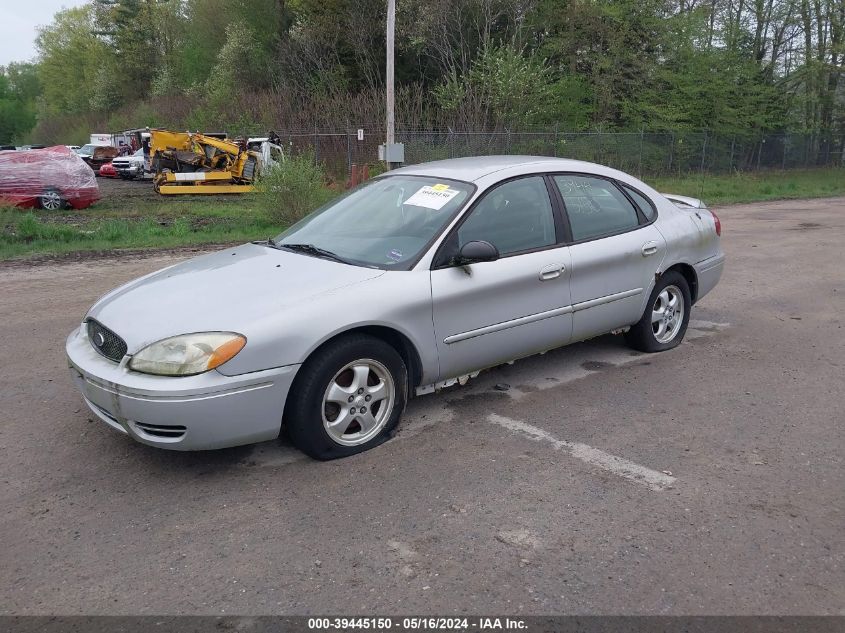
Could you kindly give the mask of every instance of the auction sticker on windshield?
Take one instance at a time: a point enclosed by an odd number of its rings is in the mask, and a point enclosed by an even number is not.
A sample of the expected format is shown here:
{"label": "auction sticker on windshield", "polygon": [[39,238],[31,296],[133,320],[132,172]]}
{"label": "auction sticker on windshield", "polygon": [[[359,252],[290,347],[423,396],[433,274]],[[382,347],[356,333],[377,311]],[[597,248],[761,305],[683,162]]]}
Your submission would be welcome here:
{"label": "auction sticker on windshield", "polygon": [[432,186],[424,186],[406,200],[404,204],[424,207],[436,210],[440,209],[461,192],[459,190],[451,189],[448,185],[442,184],[436,184]]}

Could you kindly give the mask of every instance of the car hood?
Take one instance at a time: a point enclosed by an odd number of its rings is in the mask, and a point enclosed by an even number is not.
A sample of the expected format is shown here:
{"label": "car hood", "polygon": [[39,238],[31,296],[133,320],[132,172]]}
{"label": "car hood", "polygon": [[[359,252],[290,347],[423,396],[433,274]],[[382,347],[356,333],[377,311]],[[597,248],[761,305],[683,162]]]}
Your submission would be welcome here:
{"label": "car hood", "polygon": [[346,287],[383,275],[383,270],[354,266],[255,244],[246,245],[195,258],[132,281],[104,296],[92,307],[87,316],[95,319],[118,334],[126,341],[129,353],[134,353],[151,343],[174,335],[207,331],[231,331],[241,333],[249,339],[251,328],[267,317]]}

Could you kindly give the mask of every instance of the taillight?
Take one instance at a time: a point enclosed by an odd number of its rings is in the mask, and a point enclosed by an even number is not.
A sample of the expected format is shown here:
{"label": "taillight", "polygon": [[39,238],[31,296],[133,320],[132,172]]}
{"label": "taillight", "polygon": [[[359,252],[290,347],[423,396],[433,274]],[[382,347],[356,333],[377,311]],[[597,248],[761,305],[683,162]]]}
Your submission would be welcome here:
{"label": "taillight", "polygon": [[715,225],[715,228],[717,236],[721,236],[721,231],[722,229],[720,220],[718,216],[712,211],[710,211],[710,212],[713,217]]}

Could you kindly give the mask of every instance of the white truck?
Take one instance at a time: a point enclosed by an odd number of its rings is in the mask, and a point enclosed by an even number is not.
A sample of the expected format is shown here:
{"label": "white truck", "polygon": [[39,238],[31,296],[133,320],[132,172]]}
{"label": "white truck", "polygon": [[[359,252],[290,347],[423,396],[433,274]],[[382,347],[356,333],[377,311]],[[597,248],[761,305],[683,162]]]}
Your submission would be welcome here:
{"label": "white truck", "polygon": [[119,177],[126,180],[138,179],[152,176],[147,168],[148,158],[144,153],[144,149],[140,148],[132,154],[125,156],[120,156],[115,158],[111,161]]}

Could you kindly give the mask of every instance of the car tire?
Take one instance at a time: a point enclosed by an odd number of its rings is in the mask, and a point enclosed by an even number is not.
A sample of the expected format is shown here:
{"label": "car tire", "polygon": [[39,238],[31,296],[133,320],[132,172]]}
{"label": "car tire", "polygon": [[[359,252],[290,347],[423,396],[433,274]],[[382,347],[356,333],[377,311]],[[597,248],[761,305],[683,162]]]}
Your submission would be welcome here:
{"label": "car tire", "polygon": [[315,459],[326,460],[344,457],[368,450],[386,441],[397,425],[406,405],[408,393],[408,371],[402,358],[394,348],[382,340],[368,335],[349,335],[332,342],[307,360],[300,369],[289,393],[284,415],[284,424],[291,440],[298,449]]}
{"label": "car tire", "polygon": [[38,197],[38,206],[42,209],[49,211],[57,211],[66,208],[67,203],[58,189],[54,188],[46,188]]}
{"label": "car tire", "polygon": [[637,350],[650,353],[669,350],[680,344],[684,337],[688,326],[692,302],[688,283],[682,275],[675,271],[668,271],[659,278],[651,294],[641,319],[625,334],[628,345]]}

